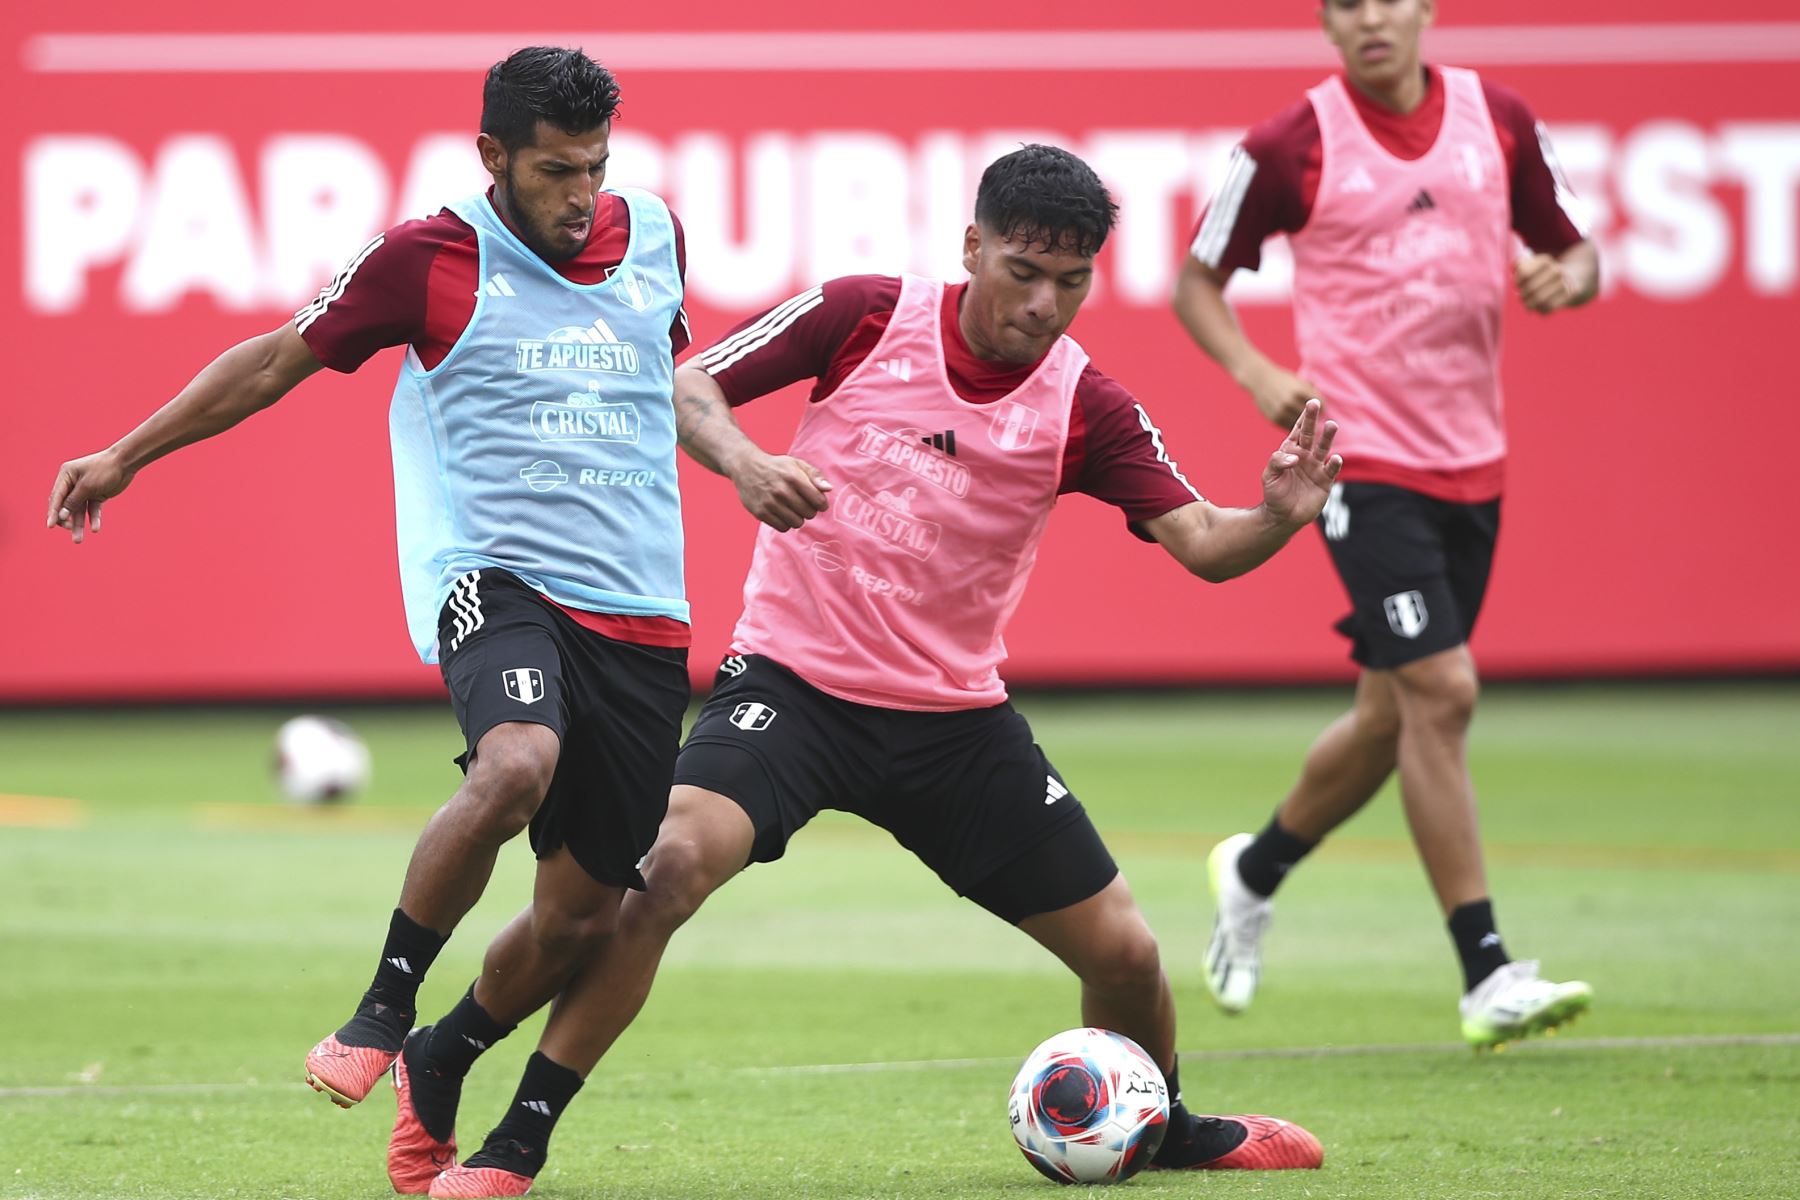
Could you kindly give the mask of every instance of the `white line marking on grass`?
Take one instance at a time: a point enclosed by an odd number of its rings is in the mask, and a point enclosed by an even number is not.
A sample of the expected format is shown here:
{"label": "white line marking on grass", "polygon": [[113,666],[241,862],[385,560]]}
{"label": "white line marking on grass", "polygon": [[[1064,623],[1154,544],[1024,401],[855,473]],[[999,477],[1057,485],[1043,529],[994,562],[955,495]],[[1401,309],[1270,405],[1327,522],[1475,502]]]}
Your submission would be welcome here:
{"label": "white line marking on grass", "polygon": [[[80,1095],[113,1096],[130,1096],[197,1093],[244,1090],[287,1085],[272,1082],[252,1081],[236,1082],[100,1085],[21,1086],[0,1088],[0,1099],[25,1098],[60,1098]],[[292,1086],[304,1086],[299,1081]]]}
{"label": "white line marking on grass", "polygon": [[[1680,1035],[1643,1037],[1534,1039],[1530,1044],[1537,1050],[1551,1052],[1583,1050],[1616,1051],[1746,1046],[1800,1046],[1800,1032],[1765,1034]],[[1223,1049],[1180,1052],[1186,1061],[1379,1057],[1440,1053],[1472,1053],[1463,1043],[1425,1043]],[[790,1077],[1015,1067],[1022,1057],[954,1058],[950,1059],[735,1067],[724,1070],[725,1074],[760,1077]],[[130,1096],[234,1091],[276,1087],[297,1090],[304,1086],[300,1081],[247,1081],[237,1082],[118,1085],[79,1085],[0,1087],[0,1100],[84,1096]],[[611,1077],[620,1081],[652,1078],[650,1074],[622,1073]]]}
{"label": "white line marking on grass", "polygon": [[[1328,1058],[1333,1057],[1376,1057],[1423,1053],[1473,1053],[1465,1043],[1427,1043],[1225,1049],[1180,1052],[1185,1061]],[[1735,1035],[1684,1035],[1653,1037],[1532,1039],[1532,1045],[1550,1050],[1636,1050],[1670,1048],[1800,1045],[1800,1033]],[[1023,1058],[983,1058],[799,1065],[737,1068],[731,1073],[777,1077],[982,1068],[1015,1064]]]}

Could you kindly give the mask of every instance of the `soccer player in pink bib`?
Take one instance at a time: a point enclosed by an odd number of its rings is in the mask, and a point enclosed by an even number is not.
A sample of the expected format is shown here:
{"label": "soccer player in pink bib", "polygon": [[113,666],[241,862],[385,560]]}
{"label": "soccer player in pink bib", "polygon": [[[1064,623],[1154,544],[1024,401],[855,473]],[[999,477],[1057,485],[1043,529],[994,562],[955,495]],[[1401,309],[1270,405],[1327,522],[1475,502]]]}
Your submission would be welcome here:
{"label": "soccer player in pink bib", "polygon": [[[679,758],[668,816],[643,867],[649,889],[625,900],[616,934],[563,992],[540,1041],[539,1054],[585,1077],[642,1007],[667,942],[708,896],[749,864],[780,859],[790,839],[821,809],[853,812],[889,831],[956,891],[1037,940],[1080,978],[1082,1023],[1116,1030],[1139,1042],[1165,1072],[1173,1101],[1169,1129],[1152,1167],[1265,1169],[1320,1166],[1320,1142],[1297,1124],[1264,1116],[1197,1117],[1179,1102],[1173,999],[1154,938],[1089,817],[1006,696],[1002,632],[1025,587],[1041,533],[1059,494],[1079,490],[1120,507],[1133,529],[1202,579],[1225,580],[1256,567],[1320,512],[1341,464],[1316,404],[1306,406],[1263,470],[1264,502],[1252,509],[1220,509],[1200,498],[1167,455],[1151,418],[1124,388],[1095,369],[1066,331],[1085,297],[1117,208],[1088,165],[1061,149],[1033,144],[997,160],[983,174],[963,253],[970,281],[954,286],[915,276],[834,278],[744,323],[676,373],[680,439],[693,458],[733,481],[746,508],[762,522],[730,654]],[[533,1137],[491,1136],[480,1161],[510,1163],[510,1170],[458,1168],[439,1177],[432,1195],[520,1195],[542,1163],[550,1118]],[[810,377],[813,391],[788,453],[767,454],[737,426],[731,407]]]}
{"label": "soccer player in pink bib", "polygon": [[[1316,396],[1343,425],[1347,465],[1322,515],[1321,531],[1354,610],[1340,625],[1362,670],[1353,707],[1316,740],[1293,789],[1260,835],[1238,834],[1216,847],[1207,861],[1217,916],[1207,960],[1208,987],[1225,1012],[1241,1012],[1255,996],[1271,896],[1291,868],[1332,830],[1359,810],[1397,769],[1405,812],[1462,964],[1462,1034],[1478,1050],[1555,1027],[1589,1006],[1589,985],[1543,980],[1535,962],[1508,959],[1489,900],[1465,745],[1479,686],[1468,642],[1486,590],[1498,527],[1506,447],[1498,375],[1500,321],[1509,282],[1527,308],[1542,314],[1584,304],[1598,291],[1597,253],[1573,219],[1543,131],[1518,95],[1467,70],[1423,64],[1420,37],[1435,15],[1433,0],[1324,0],[1319,19],[1344,68],[1246,136],[1200,222],[1177,287],[1174,309],[1197,343],[1239,382],[1271,421],[1287,424]],[[1222,296],[1233,270],[1257,268],[1264,239],[1287,233],[1295,259],[1294,314],[1302,361],[1297,375],[1274,364],[1246,339]]]}

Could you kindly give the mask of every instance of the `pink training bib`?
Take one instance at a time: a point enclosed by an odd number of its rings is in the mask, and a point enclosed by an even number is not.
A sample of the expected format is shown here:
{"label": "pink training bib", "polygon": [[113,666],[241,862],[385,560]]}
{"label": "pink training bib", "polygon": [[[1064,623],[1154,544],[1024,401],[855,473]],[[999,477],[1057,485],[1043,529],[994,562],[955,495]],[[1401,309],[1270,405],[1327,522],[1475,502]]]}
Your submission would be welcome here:
{"label": "pink training bib", "polygon": [[1494,463],[1506,454],[1498,366],[1501,314],[1511,272],[1510,187],[1503,156],[1477,75],[1467,69],[1441,68],[1446,107],[1433,148],[1415,162],[1395,158],[1364,127],[1340,77],[1334,76],[1308,91],[1320,128],[1324,161],[1309,223],[1290,239],[1295,259],[1294,311],[1302,374],[1320,390],[1328,415],[1340,424],[1337,447],[1349,462],[1377,461],[1438,471]]}
{"label": "pink training bib", "polygon": [[1073,397],[1088,356],[1071,338],[1061,337],[1021,387],[995,403],[973,404],[955,394],[946,373],[940,325],[943,283],[906,275],[897,306],[880,341],[828,399],[807,407],[789,452],[814,465],[833,483],[829,510],[790,533],[761,527],[733,642],[735,652],[767,655],[824,692],[855,702],[900,710],[953,710],[993,706],[1007,697],[997,669],[1006,654],[1001,632],[1019,602],[1058,490]]}

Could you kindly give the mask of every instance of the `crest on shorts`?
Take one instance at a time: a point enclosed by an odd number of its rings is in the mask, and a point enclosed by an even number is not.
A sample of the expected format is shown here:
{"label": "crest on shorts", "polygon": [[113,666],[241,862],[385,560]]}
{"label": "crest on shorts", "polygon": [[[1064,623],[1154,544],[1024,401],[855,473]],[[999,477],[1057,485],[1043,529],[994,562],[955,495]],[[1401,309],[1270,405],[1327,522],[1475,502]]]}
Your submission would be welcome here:
{"label": "crest on shorts", "polygon": [[1425,630],[1429,619],[1421,592],[1415,590],[1392,595],[1384,599],[1384,608],[1390,627],[1396,635],[1414,640]]}
{"label": "crest on shorts", "polygon": [[528,705],[542,698],[545,693],[542,672],[536,668],[517,668],[503,671],[503,677],[506,694],[511,698]]}
{"label": "crest on shorts", "polygon": [[744,702],[737,705],[729,719],[731,724],[741,729],[754,732],[766,729],[778,715],[776,710],[760,702]]}
{"label": "crest on shorts", "polygon": [[1038,421],[1038,412],[1014,401],[1004,400],[997,404],[988,432],[991,441],[1002,450],[1012,451],[1026,448],[1031,444]]}

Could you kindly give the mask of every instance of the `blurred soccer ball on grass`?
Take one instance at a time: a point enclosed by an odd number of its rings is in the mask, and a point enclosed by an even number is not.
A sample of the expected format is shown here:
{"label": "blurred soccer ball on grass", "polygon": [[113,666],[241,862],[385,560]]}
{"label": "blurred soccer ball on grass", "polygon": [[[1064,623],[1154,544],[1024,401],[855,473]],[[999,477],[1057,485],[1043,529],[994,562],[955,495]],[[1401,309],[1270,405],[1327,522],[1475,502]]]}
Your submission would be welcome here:
{"label": "blurred soccer ball on grass", "polygon": [[297,804],[325,804],[342,802],[367,786],[371,774],[368,748],[345,723],[325,717],[305,714],[285,722],[277,732],[273,765],[275,778],[283,794]]}

